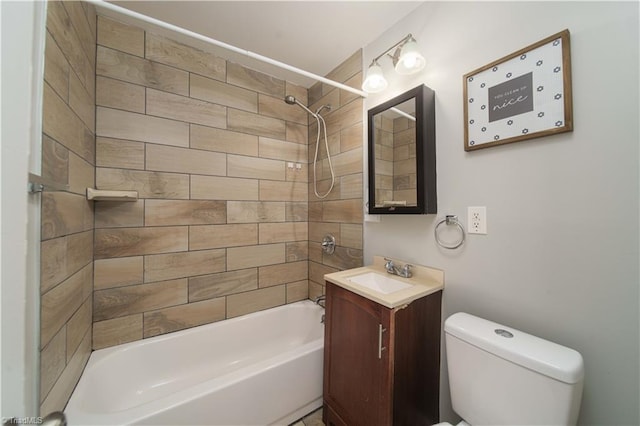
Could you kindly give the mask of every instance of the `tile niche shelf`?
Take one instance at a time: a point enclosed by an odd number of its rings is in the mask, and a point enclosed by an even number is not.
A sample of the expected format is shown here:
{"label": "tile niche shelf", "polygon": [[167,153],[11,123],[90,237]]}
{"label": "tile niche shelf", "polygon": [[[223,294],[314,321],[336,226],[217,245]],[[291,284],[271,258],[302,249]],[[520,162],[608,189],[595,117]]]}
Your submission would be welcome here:
{"label": "tile niche shelf", "polygon": [[99,201],[129,201],[133,202],[138,200],[138,191],[109,190],[102,190],[91,188],[87,188],[86,195],[88,200]]}

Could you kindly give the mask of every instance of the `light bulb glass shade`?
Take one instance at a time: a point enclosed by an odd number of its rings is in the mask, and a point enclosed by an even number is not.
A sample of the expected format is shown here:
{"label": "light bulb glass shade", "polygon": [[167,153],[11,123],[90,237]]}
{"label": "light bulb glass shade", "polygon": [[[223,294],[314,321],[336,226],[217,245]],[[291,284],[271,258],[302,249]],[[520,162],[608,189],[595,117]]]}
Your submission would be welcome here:
{"label": "light bulb glass shade", "polygon": [[382,69],[376,62],[369,67],[367,71],[366,77],[362,85],[363,90],[369,93],[374,93],[379,92],[385,89],[388,84],[383,74]]}
{"label": "light bulb glass shade", "polygon": [[396,65],[395,64],[395,69],[398,74],[405,75],[412,74],[418,72],[424,68],[426,64],[425,58],[419,53],[417,44],[415,40],[411,40],[402,47],[400,56]]}

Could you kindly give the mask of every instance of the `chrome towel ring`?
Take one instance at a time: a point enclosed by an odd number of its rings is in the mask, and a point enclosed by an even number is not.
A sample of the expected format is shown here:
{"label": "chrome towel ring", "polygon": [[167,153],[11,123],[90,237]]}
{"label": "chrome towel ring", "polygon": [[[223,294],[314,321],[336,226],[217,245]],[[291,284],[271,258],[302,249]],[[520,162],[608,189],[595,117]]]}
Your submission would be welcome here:
{"label": "chrome towel ring", "polygon": [[[464,243],[466,235],[465,231],[462,225],[458,220],[458,217],[455,215],[446,215],[445,219],[441,220],[436,226],[434,230],[434,234],[437,244],[446,249],[456,249]],[[449,226],[452,225],[457,226],[460,231],[461,235],[459,241],[452,244],[448,244],[441,241],[438,234],[438,229],[443,223]]]}

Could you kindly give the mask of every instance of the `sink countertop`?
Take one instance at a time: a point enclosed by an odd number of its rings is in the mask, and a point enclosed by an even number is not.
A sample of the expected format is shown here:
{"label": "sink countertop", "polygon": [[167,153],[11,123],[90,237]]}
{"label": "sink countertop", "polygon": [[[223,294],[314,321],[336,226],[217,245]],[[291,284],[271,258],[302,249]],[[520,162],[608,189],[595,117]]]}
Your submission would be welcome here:
{"label": "sink countertop", "polygon": [[[438,291],[444,289],[444,272],[440,270],[423,266],[415,265],[411,268],[413,276],[407,279],[397,275],[388,274],[384,268],[385,262],[384,257],[378,256],[374,256],[374,260],[372,265],[326,274],[324,276],[325,280],[353,292],[382,305],[392,309],[406,305],[417,299]],[[413,285],[412,287],[387,294],[379,292],[358,284],[349,280],[350,277],[363,274],[370,272],[375,272],[405,283]],[[391,258],[397,267],[402,267],[406,262]]]}

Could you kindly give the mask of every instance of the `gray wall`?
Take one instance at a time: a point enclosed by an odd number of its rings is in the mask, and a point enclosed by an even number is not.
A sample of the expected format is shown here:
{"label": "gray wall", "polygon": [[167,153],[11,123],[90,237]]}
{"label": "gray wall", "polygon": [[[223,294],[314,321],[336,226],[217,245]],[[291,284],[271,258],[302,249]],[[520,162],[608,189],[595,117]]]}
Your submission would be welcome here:
{"label": "gray wall", "polygon": [[[365,222],[365,264],[372,262],[372,255],[386,255],[445,270],[443,318],[457,311],[466,311],[577,349],[585,358],[586,378],[579,424],[638,424],[639,378],[639,166],[638,96],[639,92],[638,2],[426,3],[365,48],[365,64],[408,33],[413,33],[428,62],[426,70],[415,76],[396,76],[388,59],[380,60],[391,86],[383,93],[367,98],[366,110],[422,82],[436,91],[438,201],[439,215],[403,217],[383,216],[380,222]],[[462,75],[566,28],[571,32],[574,132],[466,153],[463,149]],[[488,235],[470,235],[464,246],[454,252],[437,247],[433,237],[434,225],[446,214],[457,214],[466,226],[467,206],[487,206]],[[456,420],[450,405],[446,366],[443,362],[441,400],[443,420]]]}

